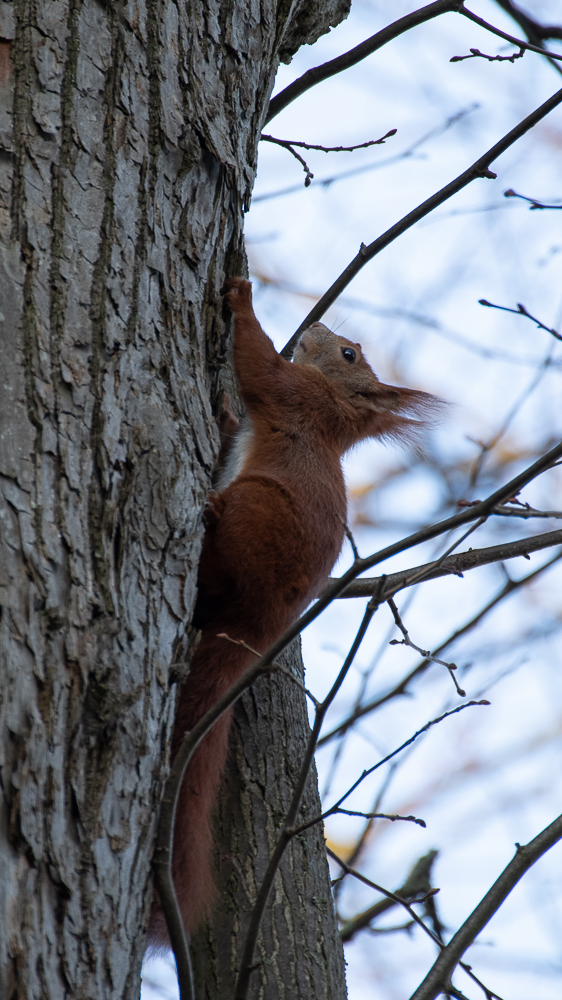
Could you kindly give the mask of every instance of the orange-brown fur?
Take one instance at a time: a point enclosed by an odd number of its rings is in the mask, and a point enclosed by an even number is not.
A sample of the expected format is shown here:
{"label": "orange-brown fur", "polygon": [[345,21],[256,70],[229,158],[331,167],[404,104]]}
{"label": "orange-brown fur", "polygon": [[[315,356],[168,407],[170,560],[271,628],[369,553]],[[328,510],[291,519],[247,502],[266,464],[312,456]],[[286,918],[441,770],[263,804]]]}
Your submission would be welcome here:
{"label": "orange-brown fur", "polygon": [[[381,384],[361,353],[360,346],[334,334],[321,324],[314,324],[303,334],[292,364],[280,356],[261,328],[253,312],[250,283],[240,277],[227,281],[225,298],[235,318],[234,366],[251,426],[248,432],[249,445],[241,472],[218,493],[210,494],[198,583],[199,595],[193,621],[202,631],[187,680],[179,696],[172,750],[175,754],[182,737],[255,658],[248,651],[217,636],[223,632],[263,653],[323,588],[340,551],[346,517],[346,495],[340,460],[343,453],[365,437],[374,436],[402,439],[414,436],[438,401],[424,393]],[[180,796],[175,832],[173,875],[187,932],[191,932],[207,916],[214,900],[212,865],[212,814],[228,750],[229,712],[220,719],[193,755]],[[150,934],[153,943],[166,943],[163,916],[155,905]],[[236,431],[236,420],[230,411],[225,422],[227,435]],[[352,364],[345,360],[341,351],[351,349],[356,355]]]}

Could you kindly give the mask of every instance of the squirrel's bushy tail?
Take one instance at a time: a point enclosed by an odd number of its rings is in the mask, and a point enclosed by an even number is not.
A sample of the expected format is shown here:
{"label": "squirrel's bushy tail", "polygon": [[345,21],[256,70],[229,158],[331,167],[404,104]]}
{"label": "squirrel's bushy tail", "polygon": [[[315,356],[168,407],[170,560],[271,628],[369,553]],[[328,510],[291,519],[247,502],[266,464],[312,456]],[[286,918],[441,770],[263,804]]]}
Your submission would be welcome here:
{"label": "squirrel's bushy tail", "polygon": [[[208,916],[215,898],[212,857],[213,839],[213,813],[228,751],[228,740],[232,710],[228,710],[218,720],[196,750],[187,770],[179,797],[174,836],[173,875],[177,895],[186,930],[189,934]],[[254,658],[248,650],[217,637],[214,628],[212,634],[204,633],[194,655],[187,680],[180,693],[172,742],[172,758],[176,753],[186,731],[191,729],[219,697],[250,664]],[[153,946],[168,946],[168,939],[165,920],[159,904],[156,899],[152,908],[148,937]]]}

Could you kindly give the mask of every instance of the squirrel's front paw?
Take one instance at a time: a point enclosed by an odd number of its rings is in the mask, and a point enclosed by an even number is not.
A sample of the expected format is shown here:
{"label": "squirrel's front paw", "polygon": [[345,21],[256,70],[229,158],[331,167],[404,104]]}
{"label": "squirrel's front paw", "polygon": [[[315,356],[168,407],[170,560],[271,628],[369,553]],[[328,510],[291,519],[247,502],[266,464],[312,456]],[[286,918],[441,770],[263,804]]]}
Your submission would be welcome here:
{"label": "squirrel's front paw", "polygon": [[225,301],[233,313],[239,311],[243,305],[251,305],[252,297],[252,287],[250,282],[246,279],[242,277],[234,277],[226,280],[221,291]]}

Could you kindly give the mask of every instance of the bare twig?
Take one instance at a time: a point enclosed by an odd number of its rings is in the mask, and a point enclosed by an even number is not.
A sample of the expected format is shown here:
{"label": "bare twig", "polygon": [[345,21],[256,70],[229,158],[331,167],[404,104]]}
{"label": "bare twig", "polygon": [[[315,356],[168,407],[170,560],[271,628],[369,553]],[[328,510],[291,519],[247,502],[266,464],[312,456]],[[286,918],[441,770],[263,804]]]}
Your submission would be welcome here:
{"label": "bare twig", "polygon": [[477,505],[436,524],[428,526],[366,558],[356,560],[351,568],[338,579],[332,579],[320,596],[315,605],[310,609],[293,625],[289,627],[271,648],[266,657],[273,658],[305,627],[320,614],[331,601],[342,594],[350,583],[368,569],[403,551],[465,524],[485,517],[499,504],[520,492],[523,486],[530,482],[545,470],[554,466],[562,455],[562,442],[548,452],[527,469],[491,495],[487,500]]}
{"label": "bare twig", "polygon": [[498,430],[486,441],[471,439],[478,447],[479,453],[474,461],[470,472],[469,481],[470,489],[474,488],[482,470],[486,457],[498,444],[525,403],[532,395],[544,377],[550,365],[552,351],[550,347],[546,356],[537,368],[530,381],[514,401],[505,416]]}
{"label": "bare twig", "polygon": [[[391,763],[383,780],[377,792],[373,806],[372,812],[379,812],[384,796],[387,791],[399,765],[407,758],[405,754],[399,763],[398,759]],[[369,819],[365,825],[359,837],[347,858],[347,863],[351,866],[355,866],[360,857],[362,851],[369,834],[373,827],[374,823],[373,819]],[[341,740],[335,754],[342,750],[345,742]],[[357,705],[361,704],[362,698],[355,704]]]}
{"label": "bare twig", "polygon": [[[494,515],[506,517],[516,517],[525,519],[536,518],[562,519],[562,511],[544,511],[533,508],[527,503],[522,503],[512,498],[508,502],[517,506],[498,505],[495,510],[491,512]],[[462,507],[474,506],[477,501],[473,501],[459,500],[457,506]]]}
{"label": "bare twig", "polygon": [[530,40],[537,44],[548,39],[556,38],[562,40],[562,27],[558,25],[543,25],[535,20],[525,12],[514,4],[511,0],[496,0],[496,3],[516,21]]}
{"label": "bare twig", "polygon": [[[282,664],[274,660],[270,666],[278,672],[283,674],[303,692],[312,702],[316,707],[320,704],[313,694],[293,672]],[[242,640],[238,640],[230,637],[227,633],[218,633],[217,638],[223,638],[233,644],[241,646],[253,654],[259,659],[261,655],[259,652]]]}
{"label": "bare twig", "polygon": [[[445,947],[437,934],[429,928],[413,909],[411,905],[399,895],[383,888],[365,877],[359,872],[349,866],[331,849],[327,848],[328,855],[333,858],[344,871],[360,881],[374,889],[389,899],[405,908],[413,919],[437,945],[441,950]],[[488,1000],[502,1000],[499,996],[486,988],[472,972],[471,967],[462,962],[458,962],[464,970],[484,991]],[[447,981],[446,992],[460,1000],[466,1000],[463,994]]]}
{"label": "bare twig", "polygon": [[[411,902],[414,898],[418,900],[420,896],[427,898],[428,892],[432,891],[430,878],[432,867],[438,852],[433,849],[415,863],[402,886],[395,891],[394,895]],[[341,938],[344,943],[350,940],[360,931],[370,926],[373,920],[397,904],[393,899],[386,897],[354,917],[343,922],[340,932]],[[347,865],[352,869],[353,863],[348,859]]]}
{"label": "bare twig", "polygon": [[[309,70],[277,95],[271,99],[265,123],[269,122],[294,100],[317,84],[355,65],[390,41],[416,26],[444,13],[453,12],[464,14],[476,23],[490,32],[511,42],[521,49],[528,49],[556,60],[562,57],[550,52],[542,47],[513,37],[490,24],[464,8],[462,0],[439,0],[401,18],[347,52],[336,58]],[[561,37],[552,33],[543,37]]]}
{"label": "bare twig", "polygon": [[374,140],[348,147],[327,147],[320,145],[311,144],[299,141],[285,140],[261,133],[261,140],[276,144],[288,150],[302,165],[306,175],[304,183],[304,187],[309,187],[314,176],[303,157],[293,147],[297,146],[306,149],[327,152],[351,152],[355,150],[365,148],[374,145],[384,143],[387,138],[396,134],[397,129],[392,129],[379,139]]}
{"label": "bare twig", "polygon": [[[542,360],[531,356],[520,356],[506,350],[487,347],[445,326],[435,317],[409,310],[393,307],[380,306],[355,297],[345,295],[339,297],[339,306],[359,310],[379,317],[402,320],[418,325],[451,342],[457,344],[469,351],[487,359],[496,359],[503,362],[535,367]],[[266,287],[291,294],[314,301],[318,300],[321,295],[317,292],[309,292],[290,282],[280,281],[253,270],[252,277]]]}
{"label": "bare twig", "polygon": [[545,48],[543,43],[548,39],[562,39],[562,27],[551,25],[542,25],[531,17],[510,0],[496,0],[497,4],[521,27],[529,42],[535,45],[543,54],[552,67],[561,75],[562,69],[556,61],[549,59],[549,51]]}
{"label": "bare twig", "polygon": [[336,813],[346,815],[360,817],[368,819],[386,819],[393,822],[398,821],[405,821],[412,822],[424,828],[427,826],[425,821],[412,815],[405,816],[397,814],[390,814],[375,812],[368,812],[344,809],[345,808],[337,808]]}
{"label": "bare twig", "polygon": [[446,946],[442,950],[431,970],[409,1000],[432,1000],[440,994],[447,985],[461,957],[505,900],[511,891],[521,878],[540,857],[562,838],[562,816],[560,816],[528,844],[522,847],[518,844],[515,856],[476,908]]}
{"label": "bare twig", "polygon": [[[170,942],[175,958],[180,1000],[196,1000],[195,988],[189,943],[189,938],[185,929],[174,885],[172,879],[167,876],[166,862],[161,855],[163,864],[159,867],[159,858],[157,858],[158,846],[153,861],[154,877],[163,913],[165,917]],[[166,799],[167,784],[161,806],[161,817]],[[162,818],[160,819],[159,834],[162,824]],[[174,845],[172,840],[170,851]]]}
{"label": "bare twig", "polygon": [[[479,107],[478,103],[473,103],[448,117],[443,124],[425,133],[400,153],[366,164],[337,173],[327,177],[317,178],[311,182],[313,186],[327,187],[337,182],[368,172],[390,166],[413,156],[416,151],[430,140],[442,134],[467,115]],[[255,195],[252,200],[254,204],[258,202],[284,196],[302,190],[300,185],[292,185],[287,187],[273,191]]]}
{"label": "bare twig", "polygon": [[527,197],[517,193],[513,189],[509,189],[504,192],[504,197],[509,198],[515,197],[530,203],[530,210],[542,209],[557,210],[562,210],[562,204],[548,204],[540,202],[536,199]]}
{"label": "bare twig", "polygon": [[414,27],[427,21],[445,12],[458,11],[462,8],[462,0],[438,0],[401,18],[342,55],[308,71],[278,94],[271,99],[265,123],[269,122],[295,99],[317,84],[355,65],[390,41]]}
{"label": "bare twig", "polygon": [[293,144],[287,141],[267,136],[262,135],[261,138],[281,146],[289,151],[302,165],[306,175],[304,182],[304,187],[309,187],[314,176],[303,157],[293,148]]}
{"label": "bare twig", "polygon": [[343,518],[339,518],[343,526],[345,535],[349,542],[352,549],[353,554],[355,562],[360,559],[359,552],[352,532],[347,523]]}
{"label": "bare twig", "polygon": [[[394,698],[404,695],[413,681],[427,670],[431,662],[425,659],[412,670],[393,688],[365,704],[355,707],[352,713],[342,722],[319,740],[318,746],[323,745],[335,738],[343,735],[359,720],[374,711]],[[526,576],[517,580],[508,579],[502,589],[474,616],[460,628],[451,634],[434,652],[442,652],[481,622],[484,617],[508,596],[529,583],[557,562],[562,558],[562,551],[560,551],[546,563]]]}
{"label": "bare twig", "polygon": [[[338,579],[332,579],[320,596],[317,602],[283,633],[253,669],[272,661],[296,635],[306,627],[337,597],[344,592],[349,584],[368,569],[401,552],[453,529],[484,517],[498,504],[515,495],[527,484],[547,469],[553,466],[562,455],[562,443],[560,443],[525,470],[481,503],[434,525],[430,525],[366,558],[356,560],[351,568]],[[380,597],[377,593],[376,600],[381,603]]]}
{"label": "bare twig", "polygon": [[[408,816],[393,814],[371,813],[344,809],[337,803],[326,811],[295,827],[288,829],[287,834],[289,839],[304,832],[332,815],[341,815],[359,816],[370,819],[380,818],[392,821],[408,821],[425,828],[426,824],[424,820],[417,818],[412,815]],[[359,784],[376,769],[381,766],[411,743],[428,728],[445,718],[451,713],[447,713],[441,717],[427,724],[425,728],[414,735],[408,742],[368,770],[363,772],[361,776],[345,794],[340,801],[344,801]],[[491,703],[484,701],[473,701],[452,711],[458,711],[471,705],[487,705]]]}
{"label": "bare twig", "polygon": [[410,915],[415,922],[431,937],[440,945],[440,943],[437,937],[412,908],[409,902],[400,895],[384,888],[361,874],[360,872],[351,867],[342,859],[329,847],[327,847],[327,854],[336,861],[345,873],[350,875],[369,887],[374,889],[393,903],[402,906]]}
{"label": "bare twig", "polygon": [[326,810],[322,815],[299,826],[292,833],[301,832],[318,821],[323,820],[339,811],[341,805],[365,779],[413,743],[423,734],[449,717],[462,711],[469,707],[478,706],[489,706],[490,702],[484,699],[478,701],[472,700],[466,703],[446,712],[425,724],[421,729],[416,731],[411,737],[397,748],[374,765],[364,770],[360,776],[330,809]]}
{"label": "bare twig", "polygon": [[[436,561],[384,576],[384,587],[381,593],[382,600],[387,600],[399,591],[418,582],[421,573],[425,581],[448,575],[461,576],[469,570],[514,558],[557,545],[562,545],[562,529],[518,540],[480,549],[470,550],[448,557],[441,565]],[[355,579],[339,597],[346,598],[371,596],[380,586],[382,577]]]}
{"label": "bare twig", "polygon": [[334,152],[352,152],[359,149],[367,148],[374,145],[383,144],[387,138],[393,136],[397,133],[397,129],[393,128],[383,136],[376,140],[370,140],[363,143],[357,144],[347,147],[342,146],[330,147],[292,140],[285,140],[264,134],[260,137],[262,141],[268,141],[282,146],[289,147],[293,146],[327,153]]}
{"label": "bare twig", "polygon": [[497,28],[467,9],[463,6],[458,12],[486,30],[510,42],[521,49],[527,49],[542,55],[546,55],[553,60],[562,60],[562,55],[551,52],[543,47],[535,45],[529,42],[525,42]]}
{"label": "bare twig", "polygon": [[[479,299],[479,304],[488,307],[498,309],[502,311],[506,311],[518,315],[522,315],[536,323],[537,327],[548,332],[557,339],[562,341],[562,335],[552,328],[549,328],[535,317],[531,315],[523,304],[519,303],[517,305],[517,309],[496,305],[484,299]],[[556,206],[561,208],[562,206]]]}
{"label": "bare twig", "polygon": [[389,597],[388,604],[393,614],[396,625],[403,635],[403,640],[391,640],[390,645],[403,644],[412,648],[422,655],[427,660],[437,663],[446,667],[452,679],[458,694],[462,697],[466,697],[466,692],[459,686],[454,673],[457,669],[457,665],[453,663],[449,663],[434,656],[428,651],[422,649],[412,642],[399,614],[398,609],[393,599]]}
{"label": "bare twig", "polygon": [[450,58],[449,62],[454,63],[478,57],[483,58],[491,62],[496,61],[508,61],[513,64],[518,59],[523,57],[525,53],[525,49],[521,48],[519,52],[514,53],[509,56],[496,55],[492,56],[482,53],[478,48],[470,48],[470,55],[460,56],[454,56]]}
{"label": "bare twig", "polygon": [[[445,563],[447,559],[462,542],[487,520],[486,516],[482,517],[474,524],[459,538],[454,541],[442,554],[435,562],[435,568],[439,567]],[[411,585],[420,582],[425,579],[426,575],[424,570],[420,569],[417,574],[413,574],[409,581]]]}
{"label": "bare twig", "polygon": [[477,178],[482,177],[496,178],[489,168],[491,163],[504,152],[552,110],[562,102],[562,88],[523,120],[456,178],[417,207],[369,245],[362,244],[358,253],[313,308],[284,348],[281,354],[285,357],[291,357],[302,332],[312,323],[318,321],[343,290],[367,263],[382,250],[421,219]]}
{"label": "bare twig", "polygon": [[356,560],[351,568],[339,578],[332,579],[320,596],[317,602],[282,634],[252,669],[257,670],[272,662],[281,651],[337,597],[344,592],[349,584],[364,572],[397,554],[463,525],[487,516],[494,507],[515,495],[526,485],[547,469],[555,465],[562,454],[561,442],[525,470],[476,506],[465,510],[436,524],[427,526],[398,542],[388,546],[370,556]]}

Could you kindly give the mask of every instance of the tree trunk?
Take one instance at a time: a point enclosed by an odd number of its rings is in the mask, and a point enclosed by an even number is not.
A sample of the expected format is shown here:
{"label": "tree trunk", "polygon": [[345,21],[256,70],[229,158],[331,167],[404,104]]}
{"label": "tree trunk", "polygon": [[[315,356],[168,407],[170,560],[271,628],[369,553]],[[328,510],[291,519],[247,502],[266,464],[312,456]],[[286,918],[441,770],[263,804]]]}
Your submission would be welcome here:
{"label": "tree trunk", "polygon": [[[280,673],[260,682],[237,703],[231,737],[231,753],[223,784],[217,828],[217,865],[220,899],[208,927],[203,928],[193,943],[197,996],[204,1000],[230,997],[239,966],[252,905],[262,881],[299,774],[309,732],[304,692]],[[274,881],[258,939],[249,998],[272,1000],[346,1000],[344,959],[332,902],[322,823],[298,835],[290,842]],[[321,811],[315,770],[310,775],[303,795],[299,823],[320,815]],[[301,680],[305,680],[299,637],[278,659]]]}
{"label": "tree trunk", "polygon": [[283,3],[211,2],[56,0],[17,0],[0,4],[0,487],[0,642],[2,698],[0,712],[0,993],[8,998],[137,997],[151,893],[150,862],[178,681],[184,676],[202,530],[201,515],[218,446],[212,411],[219,392],[228,334],[221,317],[219,290],[225,277],[244,268],[242,225],[255,174],[257,143],[279,59],[287,57],[346,15],[346,0]]}

